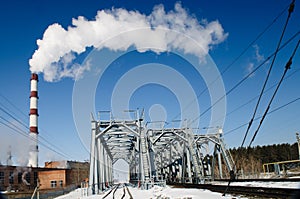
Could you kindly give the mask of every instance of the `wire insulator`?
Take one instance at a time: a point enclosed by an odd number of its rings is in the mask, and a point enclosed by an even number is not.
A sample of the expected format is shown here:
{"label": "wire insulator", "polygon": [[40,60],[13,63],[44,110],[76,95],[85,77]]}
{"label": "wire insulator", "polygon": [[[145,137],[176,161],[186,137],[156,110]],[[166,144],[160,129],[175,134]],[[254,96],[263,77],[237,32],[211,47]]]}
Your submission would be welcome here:
{"label": "wire insulator", "polygon": [[288,12],[289,10],[289,13],[292,13],[294,11],[295,3],[294,4],[295,1],[295,0],[290,4],[289,8]]}
{"label": "wire insulator", "polygon": [[292,60],[290,59],[286,64],[285,68],[288,69],[290,69],[292,64]]}

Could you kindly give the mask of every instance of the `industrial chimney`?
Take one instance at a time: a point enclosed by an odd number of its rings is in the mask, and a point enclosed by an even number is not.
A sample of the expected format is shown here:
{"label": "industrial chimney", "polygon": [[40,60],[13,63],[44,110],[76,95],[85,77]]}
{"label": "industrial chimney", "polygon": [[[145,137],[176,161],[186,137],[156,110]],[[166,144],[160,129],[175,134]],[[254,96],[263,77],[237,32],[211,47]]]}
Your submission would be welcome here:
{"label": "industrial chimney", "polygon": [[30,85],[30,111],[30,115],[29,113],[30,118],[29,123],[30,129],[29,136],[30,140],[29,155],[29,159],[28,166],[33,167],[38,167],[38,92],[37,87],[38,79],[38,75],[34,73],[31,74]]}

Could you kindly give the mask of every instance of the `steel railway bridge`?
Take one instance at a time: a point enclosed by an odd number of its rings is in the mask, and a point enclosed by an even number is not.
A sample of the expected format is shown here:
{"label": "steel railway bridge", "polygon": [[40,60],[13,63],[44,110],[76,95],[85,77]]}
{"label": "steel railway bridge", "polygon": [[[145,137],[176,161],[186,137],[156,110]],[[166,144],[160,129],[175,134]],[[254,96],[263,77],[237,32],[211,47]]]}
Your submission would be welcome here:
{"label": "steel railway bridge", "polygon": [[[113,185],[113,165],[117,160],[122,159],[128,163],[129,169],[130,182],[145,189],[159,182],[169,182],[202,184],[208,181],[214,180],[215,170],[217,170],[219,179],[223,177],[223,170],[229,173],[235,171],[233,160],[229,152],[226,148],[222,135],[219,131],[214,134],[208,134],[202,135],[193,133],[193,130],[187,127],[177,128],[151,128],[144,122],[143,113],[137,110],[134,119],[130,120],[117,120],[111,117],[105,120],[101,120],[100,115],[97,121],[91,114],[91,146],[89,186],[92,194],[96,194]],[[209,146],[214,148],[213,154],[209,154]]]}

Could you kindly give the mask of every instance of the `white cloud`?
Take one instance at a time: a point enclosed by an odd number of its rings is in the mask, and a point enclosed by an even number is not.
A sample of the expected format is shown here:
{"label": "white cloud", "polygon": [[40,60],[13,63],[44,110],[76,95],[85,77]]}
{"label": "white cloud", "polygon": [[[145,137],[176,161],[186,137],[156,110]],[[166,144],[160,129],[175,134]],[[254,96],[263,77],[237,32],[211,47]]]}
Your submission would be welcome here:
{"label": "white cloud", "polygon": [[[251,60],[247,65],[245,68],[245,74],[247,75],[251,73],[253,71],[255,64],[260,64],[263,60],[264,62],[265,58],[263,54],[261,54],[260,49],[260,47],[256,44],[252,46],[254,49],[254,55],[251,59]],[[255,75],[255,73],[254,73],[250,75],[250,77],[254,77]]]}
{"label": "white cloud", "polygon": [[256,43],[255,45],[253,45],[254,50],[255,48],[255,60],[258,62],[260,62],[264,60],[265,59],[264,55],[260,54],[260,49],[258,45]]}
{"label": "white cloud", "polygon": [[[37,40],[38,49],[34,53],[29,61],[31,72],[38,73],[44,73],[44,79],[47,81],[57,81],[64,77],[79,78],[85,70],[89,70],[89,66],[83,66],[77,63],[73,63],[77,55],[85,52],[87,47],[92,47],[100,49],[107,48],[114,51],[119,50],[125,51],[132,46],[136,47],[138,51],[143,52],[147,50],[151,50],[157,53],[175,50],[181,50],[185,53],[193,54],[201,60],[206,56],[213,45],[216,45],[224,41],[228,35],[224,31],[221,25],[218,21],[207,22],[206,20],[198,21],[195,17],[191,15],[178,3],[176,3],[173,11],[165,12],[163,5],[155,6],[152,13],[147,16],[136,11],[128,11],[124,9],[120,9],[102,10],[98,12],[94,20],[89,21],[81,16],[72,20],[72,25],[65,29],[59,24],[51,24],[45,31],[42,39]],[[191,42],[197,42],[198,46]]]}

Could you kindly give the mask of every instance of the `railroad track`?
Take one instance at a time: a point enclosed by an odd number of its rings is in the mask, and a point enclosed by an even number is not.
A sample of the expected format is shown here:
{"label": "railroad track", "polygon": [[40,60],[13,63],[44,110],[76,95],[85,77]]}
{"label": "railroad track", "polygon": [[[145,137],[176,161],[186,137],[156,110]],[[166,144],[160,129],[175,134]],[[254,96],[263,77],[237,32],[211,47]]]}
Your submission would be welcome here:
{"label": "railroad track", "polygon": [[128,195],[130,199],[133,199],[131,192],[130,192],[128,187],[125,183],[123,189],[123,194],[121,199],[124,199],[126,195],[126,191],[127,192],[127,196]]}
{"label": "railroad track", "polygon": [[[299,190],[290,188],[280,188],[260,187],[238,186],[232,186],[232,184],[227,190],[227,186],[228,185],[223,185],[201,184],[191,184],[171,183],[168,185],[171,185],[177,188],[190,188],[207,189],[214,192],[224,193],[226,189],[228,194],[248,196],[260,198],[295,198],[295,199],[299,197]],[[295,196],[297,195],[298,197]]]}
{"label": "railroad track", "polygon": [[[300,178],[259,178],[255,179],[251,178],[252,179],[235,179],[234,182],[255,182],[253,181],[258,182],[300,182]],[[228,179],[214,179],[214,181],[224,182],[228,182],[230,180]]]}
{"label": "railroad track", "polygon": [[120,184],[115,184],[117,185],[114,185],[108,193],[104,196],[101,198],[103,199],[107,198],[112,192],[113,194],[114,195]]}
{"label": "railroad track", "polygon": [[[126,197],[126,199],[130,198],[128,199],[133,199],[132,194],[131,195],[129,188],[128,190],[128,185],[125,183],[122,183],[114,185],[108,193],[104,196],[103,197],[102,199],[108,198],[119,199],[119,198],[121,199],[125,199]],[[123,191],[123,192],[122,196],[121,194],[116,194],[117,192],[121,192],[119,191]]]}

